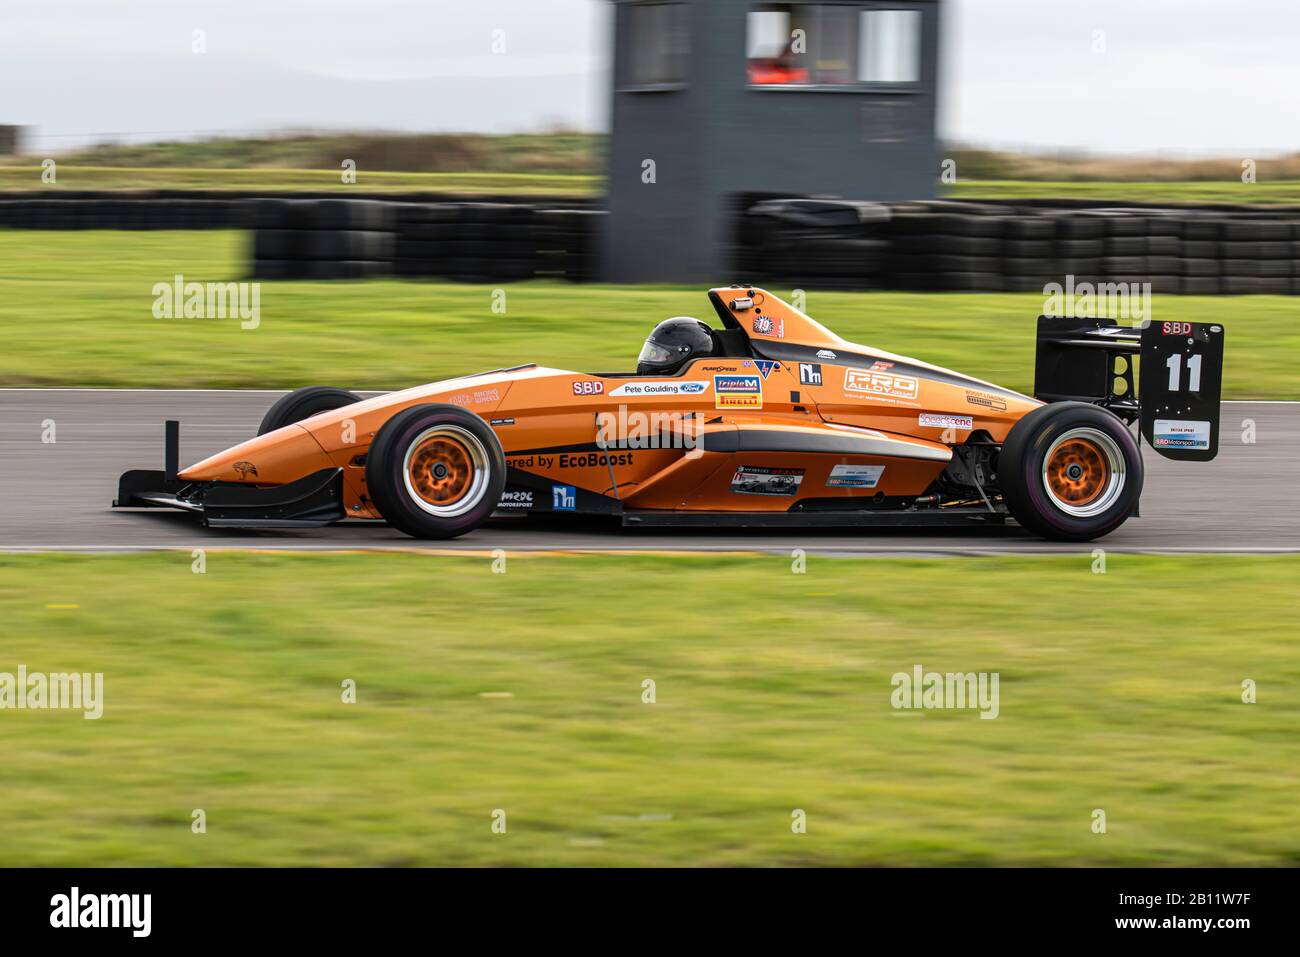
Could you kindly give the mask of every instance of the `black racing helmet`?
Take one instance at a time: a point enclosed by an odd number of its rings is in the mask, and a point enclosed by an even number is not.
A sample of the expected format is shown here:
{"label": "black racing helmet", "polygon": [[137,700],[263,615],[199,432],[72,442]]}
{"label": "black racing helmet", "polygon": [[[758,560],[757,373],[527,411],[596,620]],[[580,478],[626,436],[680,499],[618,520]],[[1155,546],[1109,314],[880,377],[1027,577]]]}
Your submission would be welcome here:
{"label": "black racing helmet", "polygon": [[691,359],[714,354],[714,340],[709,326],[700,320],[689,317],[674,317],[659,323],[648,337],[638,358],[637,375],[672,375]]}

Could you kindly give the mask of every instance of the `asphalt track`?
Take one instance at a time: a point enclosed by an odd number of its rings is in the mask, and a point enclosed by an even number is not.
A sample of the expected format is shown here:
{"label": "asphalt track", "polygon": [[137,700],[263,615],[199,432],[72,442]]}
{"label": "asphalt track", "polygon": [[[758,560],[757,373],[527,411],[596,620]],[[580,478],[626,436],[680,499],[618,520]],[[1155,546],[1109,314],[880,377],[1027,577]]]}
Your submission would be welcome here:
{"label": "asphalt track", "polygon": [[[184,513],[165,511],[118,511],[110,509],[119,473],[129,468],[162,468],[163,419],[180,419],[180,458],[183,466],[253,435],[266,408],[282,393],[266,391],[0,390],[0,551],[97,551],[206,547],[335,550],[383,548],[471,551],[775,551],[862,555],[935,554],[1081,553],[1096,546],[1042,542],[1011,524],[1002,529],[901,530],[628,530],[602,523],[532,525],[522,522],[493,523],[452,542],[418,542],[378,523],[360,523],[298,531],[253,532],[205,529]],[[1191,552],[1300,552],[1300,507],[1295,494],[1300,466],[1300,403],[1224,402],[1220,455],[1212,463],[1174,463],[1144,449],[1147,473],[1141,515],[1101,542],[1108,551]],[[1242,442],[1243,420],[1255,421],[1255,443]],[[55,443],[41,441],[45,420],[55,422]]]}

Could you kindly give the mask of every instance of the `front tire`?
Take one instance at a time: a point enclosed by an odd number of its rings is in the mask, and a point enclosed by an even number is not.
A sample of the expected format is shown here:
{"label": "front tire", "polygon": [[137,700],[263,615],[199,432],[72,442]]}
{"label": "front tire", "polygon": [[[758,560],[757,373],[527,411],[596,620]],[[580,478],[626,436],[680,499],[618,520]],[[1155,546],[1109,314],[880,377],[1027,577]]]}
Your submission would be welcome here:
{"label": "front tire", "polygon": [[423,404],[398,412],[381,427],[367,453],[366,478],[368,494],[388,524],[415,538],[449,539],[473,530],[490,517],[500,501],[506,478],[505,456],[496,435],[482,418],[460,407],[447,404]]}
{"label": "front tire", "polygon": [[1143,465],[1136,442],[1121,420],[1107,410],[1080,401],[1048,404],[1029,413],[1014,425],[999,455],[998,474],[1005,504],[1018,523],[1045,538],[1064,541],[1087,541],[1104,536],[1119,527],[1135,511],[1143,486]]}
{"label": "front tire", "polygon": [[321,412],[330,411],[361,401],[361,397],[349,391],[325,386],[313,386],[299,389],[289,393],[277,400],[266,413],[257,431],[258,436],[304,420]]}

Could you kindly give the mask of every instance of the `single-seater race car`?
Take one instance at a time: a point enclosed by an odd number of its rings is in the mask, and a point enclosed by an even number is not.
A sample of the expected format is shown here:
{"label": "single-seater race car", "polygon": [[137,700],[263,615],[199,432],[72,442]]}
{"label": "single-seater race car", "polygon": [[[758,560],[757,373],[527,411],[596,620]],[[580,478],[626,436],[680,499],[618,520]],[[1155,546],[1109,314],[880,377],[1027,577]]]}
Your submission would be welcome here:
{"label": "single-seater race car", "polygon": [[1144,475],[1139,441],[1171,459],[1209,460],[1217,453],[1224,328],[1218,324],[1169,322],[1131,328],[1106,319],[1038,318],[1035,398],[926,363],[846,341],[768,291],[742,284],[708,292],[721,329],[687,316],[665,320],[650,333],[634,373],[581,373],[524,365],[438,382],[366,399],[336,388],[310,387],[287,394],[270,408],[254,438],[183,469],[177,468],[178,422],[166,422],[164,469],[124,473],[114,506],[187,509],[211,527],[286,528],[327,525],[346,519],[383,521],[417,538],[453,538],[501,515],[617,516],[625,526],[912,526],[1002,524],[1007,517],[1049,539],[1084,541],[1105,535],[1137,513]]}

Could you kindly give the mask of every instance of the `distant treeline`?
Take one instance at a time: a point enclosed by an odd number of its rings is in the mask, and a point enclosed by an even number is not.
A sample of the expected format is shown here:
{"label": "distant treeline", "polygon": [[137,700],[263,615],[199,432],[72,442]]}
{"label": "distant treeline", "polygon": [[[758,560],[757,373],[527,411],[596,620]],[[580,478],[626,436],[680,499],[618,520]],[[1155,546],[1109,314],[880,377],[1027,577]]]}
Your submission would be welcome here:
{"label": "distant treeline", "polygon": [[[253,137],[228,137],[136,144],[107,143],[57,156],[60,162],[80,166],[131,167],[338,169],[345,160],[354,160],[361,171],[604,175],[605,134],[559,131],[542,133],[497,135],[456,133],[415,134],[378,132],[329,133],[299,132]],[[1112,157],[1063,151],[1053,154],[1016,152],[950,145],[943,149],[942,157],[955,160],[959,180],[1142,182],[1234,181],[1240,178],[1245,159],[1254,159],[1259,180],[1300,179],[1300,154],[1277,158],[1180,159],[1155,156]],[[30,163],[34,154],[28,149],[26,156],[5,158],[6,164]]]}

